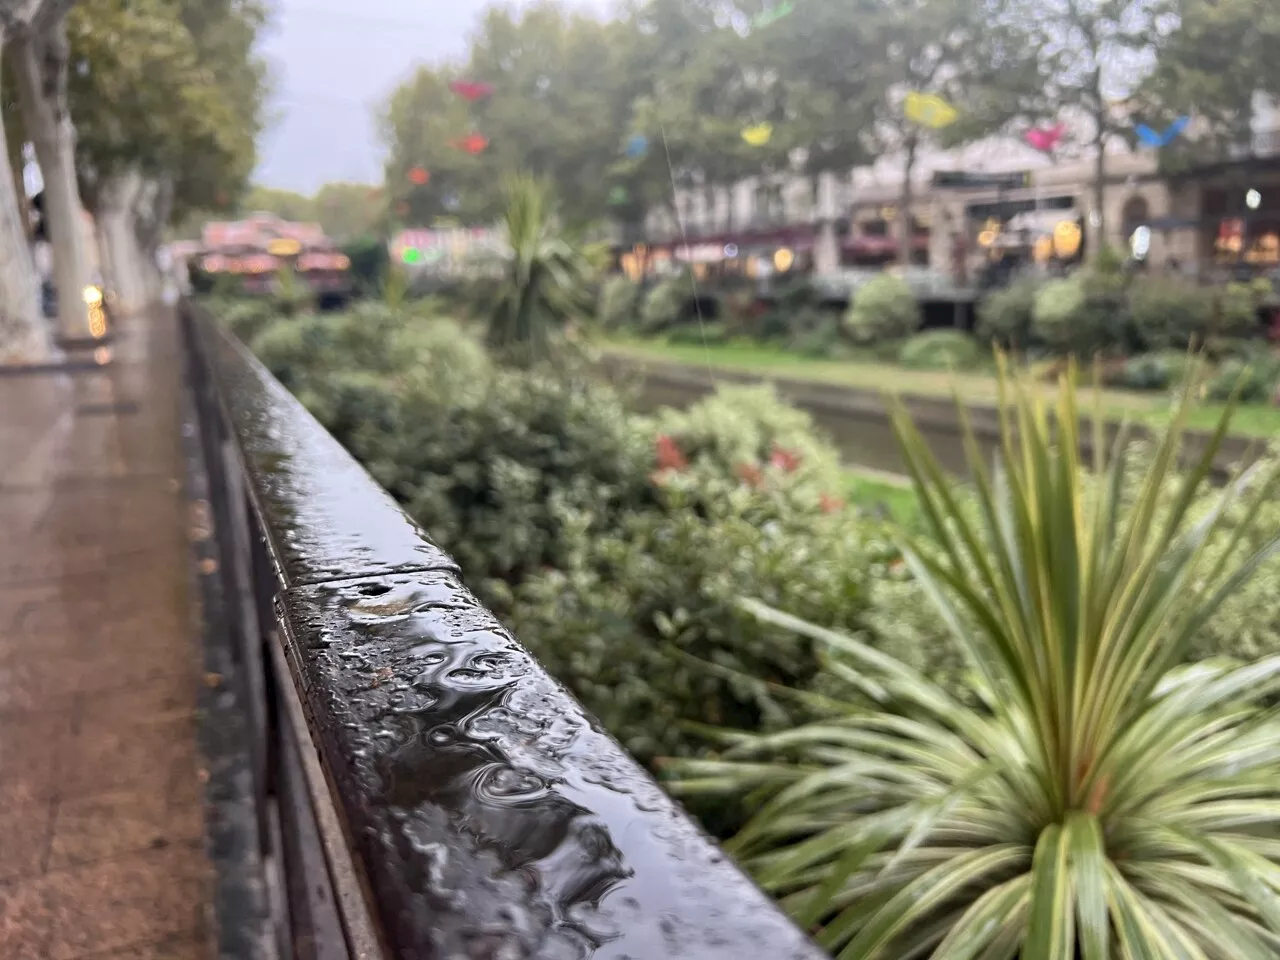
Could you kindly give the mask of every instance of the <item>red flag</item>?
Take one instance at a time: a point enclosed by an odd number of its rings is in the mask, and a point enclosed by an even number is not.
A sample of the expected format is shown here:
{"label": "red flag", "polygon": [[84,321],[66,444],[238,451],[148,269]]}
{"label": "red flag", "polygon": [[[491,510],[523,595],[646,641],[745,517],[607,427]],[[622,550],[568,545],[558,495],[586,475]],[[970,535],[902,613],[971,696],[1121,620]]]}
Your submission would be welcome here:
{"label": "red flag", "polygon": [[456,139],[450,143],[455,147],[471,154],[478,154],[484,151],[488,145],[489,141],[483,135],[476,133],[472,133],[465,137]]}
{"label": "red flag", "polygon": [[484,98],[493,93],[493,87],[487,83],[466,81],[454,81],[449,84],[451,90],[468,101],[473,102]]}

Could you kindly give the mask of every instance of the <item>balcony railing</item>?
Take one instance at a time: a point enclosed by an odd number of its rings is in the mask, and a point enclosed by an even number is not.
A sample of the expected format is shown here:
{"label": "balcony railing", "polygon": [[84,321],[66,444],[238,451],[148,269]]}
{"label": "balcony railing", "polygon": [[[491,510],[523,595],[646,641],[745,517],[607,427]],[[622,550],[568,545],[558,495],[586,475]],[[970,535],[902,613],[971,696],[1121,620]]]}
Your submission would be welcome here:
{"label": "balcony railing", "polygon": [[[465,958],[689,958],[693,960],[799,960],[824,956],[465,589],[456,566],[260,364],[198,308],[184,309],[184,327],[193,409],[187,430],[210,506],[210,554],[202,565],[207,636],[224,652],[225,690],[215,732],[244,751],[209,774],[252,808],[254,816],[212,828],[229,845],[246,836],[243,864],[261,864],[270,917],[260,919],[277,956],[347,960]],[[244,945],[253,924],[223,920],[223,955],[249,958],[270,955]]]}

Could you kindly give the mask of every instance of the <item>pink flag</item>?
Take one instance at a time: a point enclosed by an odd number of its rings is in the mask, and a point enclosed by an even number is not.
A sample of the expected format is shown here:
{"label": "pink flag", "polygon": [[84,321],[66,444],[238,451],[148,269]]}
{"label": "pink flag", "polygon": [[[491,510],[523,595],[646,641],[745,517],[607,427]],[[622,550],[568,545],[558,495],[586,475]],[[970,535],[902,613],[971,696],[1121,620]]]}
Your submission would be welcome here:
{"label": "pink flag", "polygon": [[1030,146],[1039,151],[1050,153],[1065,133],[1065,125],[1060,122],[1048,128],[1034,128],[1024,133],[1024,139]]}

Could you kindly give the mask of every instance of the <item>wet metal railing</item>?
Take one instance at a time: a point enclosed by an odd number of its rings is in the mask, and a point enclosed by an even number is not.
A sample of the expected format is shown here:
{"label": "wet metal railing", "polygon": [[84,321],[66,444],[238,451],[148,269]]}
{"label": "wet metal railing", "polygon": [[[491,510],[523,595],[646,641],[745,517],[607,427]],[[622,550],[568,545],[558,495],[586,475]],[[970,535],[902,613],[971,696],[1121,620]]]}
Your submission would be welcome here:
{"label": "wet metal railing", "polygon": [[264,873],[272,949],[280,956],[327,960],[581,958],[727,960],[797,960],[824,956],[725,856],[462,585],[455,565],[264,368],[197,308],[186,307],[184,317],[190,383],[212,519],[218,585],[226,603],[207,643],[222,643],[231,698],[243,705],[245,783],[256,813],[254,857]]}

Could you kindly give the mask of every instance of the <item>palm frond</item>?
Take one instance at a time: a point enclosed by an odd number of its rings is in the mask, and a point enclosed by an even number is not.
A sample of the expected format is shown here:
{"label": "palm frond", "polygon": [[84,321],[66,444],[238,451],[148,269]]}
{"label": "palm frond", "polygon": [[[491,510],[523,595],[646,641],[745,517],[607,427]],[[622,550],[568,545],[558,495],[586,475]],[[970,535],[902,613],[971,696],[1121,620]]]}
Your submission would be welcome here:
{"label": "palm frond", "polygon": [[[981,708],[959,701],[925,676],[864,643],[747,599],[741,603],[753,615],[825,645],[832,655],[831,679],[848,689],[845,708],[781,734],[736,736],[716,759],[671,764],[676,786],[749,792],[760,800],[757,813],[728,847],[840,958],[922,956],[943,960],[1018,956],[1026,960],[1108,960],[1112,957],[1274,957],[1280,934],[1280,714],[1264,704],[1280,690],[1280,656],[1249,663],[1184,663],[1195,634],[1280,545],[1252,528],[1259,504],[1276,490],[1277,468],[1244,472],[1220,492],[1207,489],[1210,467],[1229,423],[1230,405],[1210,440],[1186,465],[1181,442],[1192,398],[1186,392],[1134,491],[1123,432],[1108,449],[1101,424],[1080,415],[1074,369],[1064,377],[1052,405],[1009,370],[1001,371],[1000,449],[988,465],[961,409],[973,493],[961,496],[900,404],[892,406],[895,429],[928,533],[902,539],[903,557],[984,686]],[[1095,453],[1087,464],[1080,454],[1081,438],[1090,438]]]}

